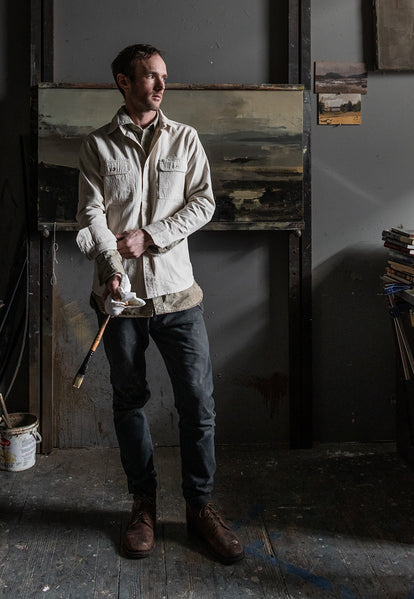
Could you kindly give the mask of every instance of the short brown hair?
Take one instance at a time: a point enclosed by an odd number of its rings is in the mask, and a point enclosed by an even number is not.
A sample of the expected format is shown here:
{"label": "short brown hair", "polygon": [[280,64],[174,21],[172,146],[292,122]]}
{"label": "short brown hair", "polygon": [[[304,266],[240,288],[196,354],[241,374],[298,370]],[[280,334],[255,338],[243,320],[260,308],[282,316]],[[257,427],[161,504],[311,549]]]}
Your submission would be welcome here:
{"label": "short brown hair", "polygon": [[145,59],[157,54],[162,56],[162,52],[153,46],[148,44],[136,44],[127,47],[120,52],[114,60],[111,65],[113,76],[118,88],[124,96],[125,94],[118,84],[117,79],[117,75],[120,73],[126,75],[133,83],[135,74],[135,61]]}

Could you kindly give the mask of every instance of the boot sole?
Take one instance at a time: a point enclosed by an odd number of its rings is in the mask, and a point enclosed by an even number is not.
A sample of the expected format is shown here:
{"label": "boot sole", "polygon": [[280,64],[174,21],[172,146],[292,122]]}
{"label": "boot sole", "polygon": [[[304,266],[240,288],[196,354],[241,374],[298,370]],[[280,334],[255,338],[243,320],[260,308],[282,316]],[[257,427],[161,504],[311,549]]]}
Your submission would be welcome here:
{"label": "boot sole", "polygon": [[141,559],[148,558],[153,552],[155,548],[155,543],[154,545],[150,550],[146,551],[132,551],[128,549],[123,545],[121,546],[123,552],[125,556],[131,559]]}

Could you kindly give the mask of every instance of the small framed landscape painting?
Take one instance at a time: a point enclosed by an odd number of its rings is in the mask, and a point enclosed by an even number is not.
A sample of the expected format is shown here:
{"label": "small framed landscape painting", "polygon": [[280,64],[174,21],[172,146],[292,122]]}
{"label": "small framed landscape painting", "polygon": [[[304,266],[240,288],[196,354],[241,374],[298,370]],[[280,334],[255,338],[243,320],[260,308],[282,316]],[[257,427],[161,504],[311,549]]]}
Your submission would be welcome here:
{"label": "small framed landscape painting", "polygon": [[363,94],[367,94],[367,73],[365,63],[326,62],[315,62],[315,93],[330,93]]}
{"label": "small framed landscape painting", "polygon": [[359,125],[361,122],[361,94],[319,94],[318,99],[318,124],[323,125]]}

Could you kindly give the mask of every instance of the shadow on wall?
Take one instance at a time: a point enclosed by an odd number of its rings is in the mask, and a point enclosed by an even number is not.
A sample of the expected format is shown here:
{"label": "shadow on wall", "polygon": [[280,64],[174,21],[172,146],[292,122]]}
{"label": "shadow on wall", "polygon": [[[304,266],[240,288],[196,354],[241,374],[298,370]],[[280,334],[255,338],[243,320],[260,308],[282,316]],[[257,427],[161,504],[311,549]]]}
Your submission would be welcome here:
{"label": "shadow on wall", "polygon": [[313,320],[314,326],[313,350],[315,368],[314,372],[315,440],[320,442],[337,441],[369,441],[395,439],[396,358],[392,324],[380,277],[384,272],[387,256],[384,250],[361,244],[343,250],[314,270]]}
{"label": "shadow on wall", "polygon": [[288,397],[288,369],[287,284],[287,233],[279,231],[271,232],[257,231],[204,232],[194,237],[190,243],[195,273],[205,293],[205,317],[210,340],[214,376],[217,417],[217,439],[219,443],[263,443],[286,444],[289,438],[288,421],[289,404]]}

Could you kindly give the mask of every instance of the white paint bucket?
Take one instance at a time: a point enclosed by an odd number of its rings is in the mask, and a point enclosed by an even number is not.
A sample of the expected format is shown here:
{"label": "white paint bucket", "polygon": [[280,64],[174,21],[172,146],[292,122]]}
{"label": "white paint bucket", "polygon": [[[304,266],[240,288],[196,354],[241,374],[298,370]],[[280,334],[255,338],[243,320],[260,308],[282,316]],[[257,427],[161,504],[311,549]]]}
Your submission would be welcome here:
{"label": "white paint bucket", "polygon": [[36,444],[41,442],[41,436],[38,432],[38,421],[35,415],[25,413],[13,413],[8,415],[11,424],[11,428],[0,428],[0,469],[10,471],[19,471],[27,469],[31,467],[35,464],[36,454]]}

